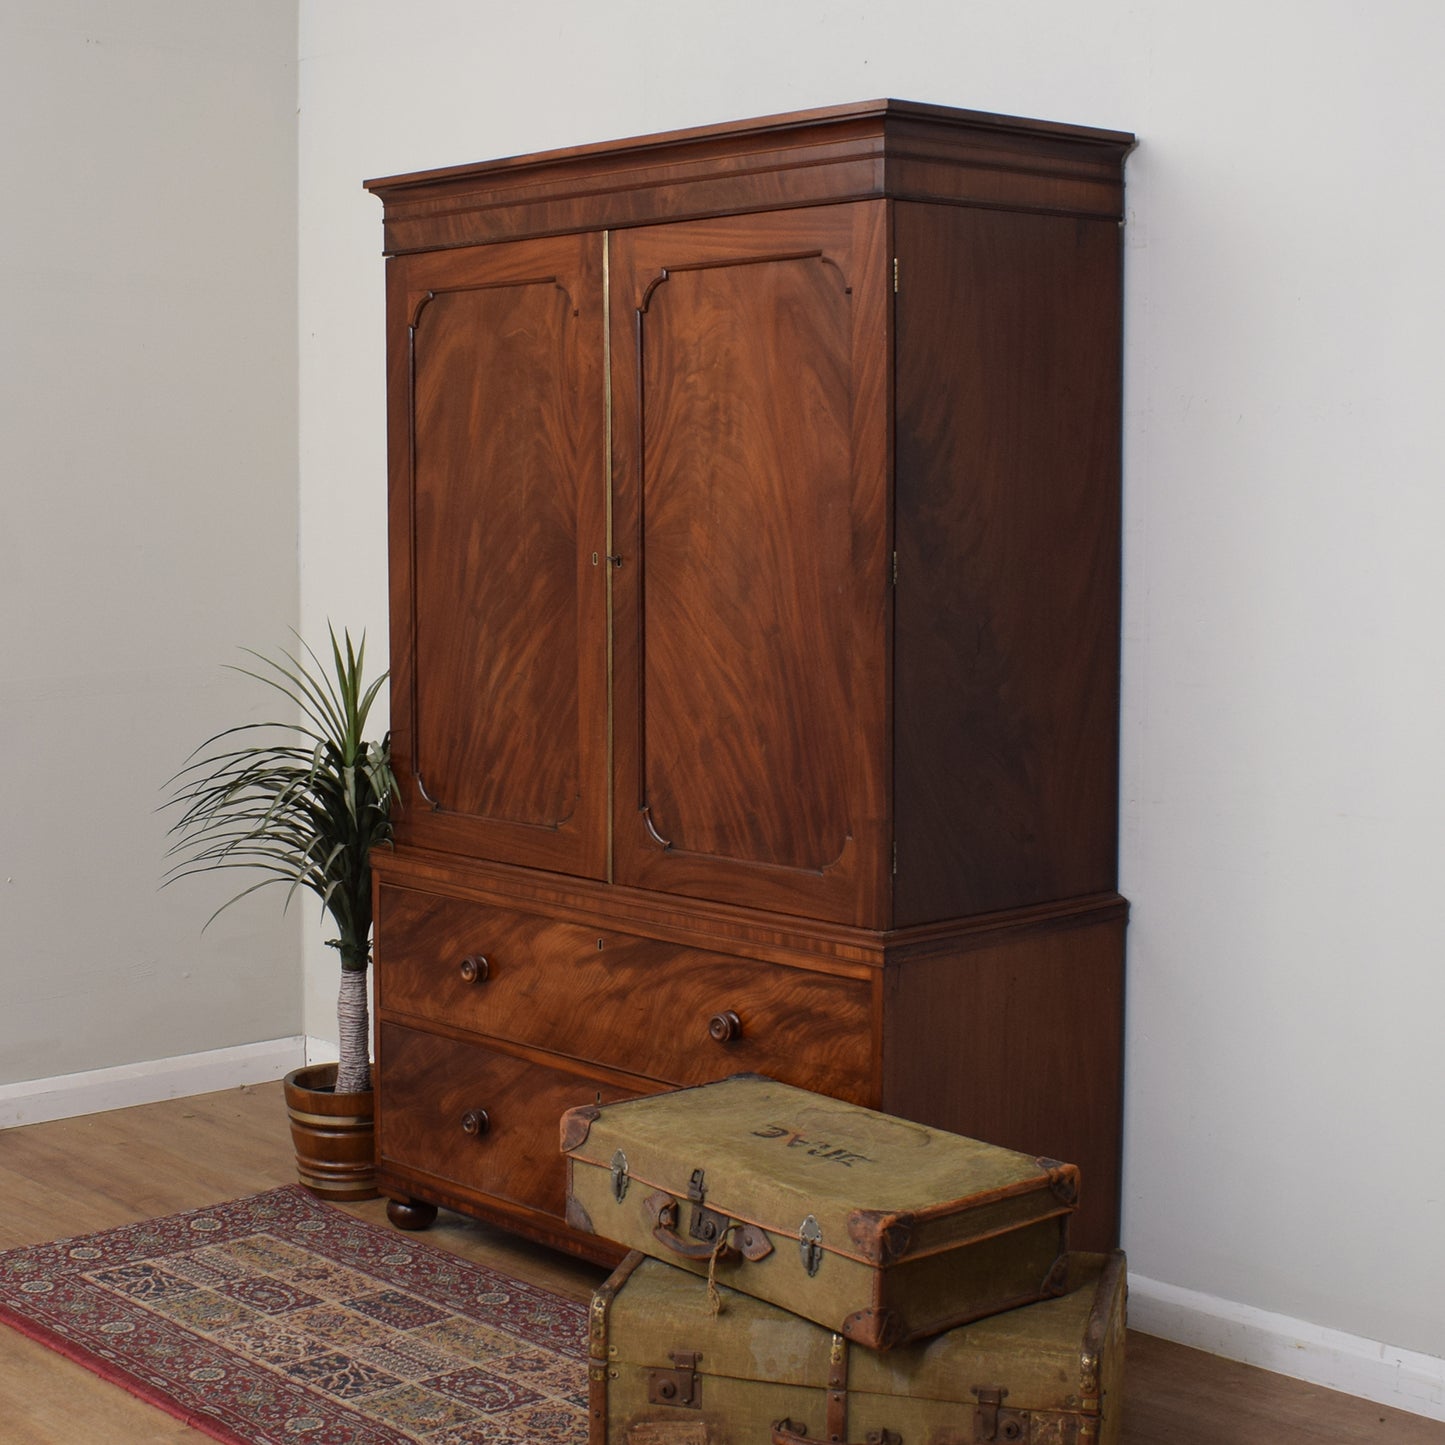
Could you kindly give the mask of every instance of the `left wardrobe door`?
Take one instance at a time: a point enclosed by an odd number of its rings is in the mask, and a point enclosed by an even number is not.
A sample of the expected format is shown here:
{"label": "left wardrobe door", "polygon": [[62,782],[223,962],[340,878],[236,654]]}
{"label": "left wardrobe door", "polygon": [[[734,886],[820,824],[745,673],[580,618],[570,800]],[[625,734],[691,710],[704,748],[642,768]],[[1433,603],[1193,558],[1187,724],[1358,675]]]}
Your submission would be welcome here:
{"label": "left wardrobe door", "polygon": [[603,237],[585,234],[393,257],[388,263],[392,716],[394,765],[402,791],[396,838],[408,844],[589,877],[606,875],[608,811],[608,488]]}

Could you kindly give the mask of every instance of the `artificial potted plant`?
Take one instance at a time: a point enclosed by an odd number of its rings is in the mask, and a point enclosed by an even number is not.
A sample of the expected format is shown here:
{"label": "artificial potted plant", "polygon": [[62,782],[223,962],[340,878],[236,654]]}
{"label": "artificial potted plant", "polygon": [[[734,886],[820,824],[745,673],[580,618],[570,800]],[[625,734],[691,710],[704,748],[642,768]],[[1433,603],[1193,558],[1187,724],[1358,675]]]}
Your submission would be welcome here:
{"label": "artificial potted plant", "polygon": [[285,1087],[300,1181],[315,1193],[331,1199],[375,1198],[367,981],[372,929],[371,849],[391,837],[390,810],[395,790],[387,734],[379,743],[365,738],[371,708],[388,674],[365,683],[365,638],[356,646],[330,629],[330,666],[302,641],[298,656],[283,651],[281,662],[245,648],[260,668],[235,668],[275,691],[298,711],[288,721],[247,723],[225,730],[202,743],[171,782],[172,796],[166,806],[179,809],[165,882],[211,870],[242,868],[263,874],[220,907],[216,914],[263,886],[287,884],[285,905],[301,887],[315,894],[336,927],[342,974],[338,1004],[339,1062],[299,1068],[286,1076]]}

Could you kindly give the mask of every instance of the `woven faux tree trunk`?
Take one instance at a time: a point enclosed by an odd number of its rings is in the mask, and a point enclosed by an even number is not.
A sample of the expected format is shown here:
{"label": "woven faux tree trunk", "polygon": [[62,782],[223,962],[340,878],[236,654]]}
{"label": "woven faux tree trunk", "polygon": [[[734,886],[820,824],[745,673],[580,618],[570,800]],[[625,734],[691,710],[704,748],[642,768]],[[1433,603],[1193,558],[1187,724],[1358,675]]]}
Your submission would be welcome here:
{"label": "woven faux tree trunk", "polygon": [[344,951],[338,1002],[339,1060],[335,1089],[338,1094],[367,1092],[372,1088],[369,1062],[369,1022],[366,965],[364,956],[359,964],[349,962]]}

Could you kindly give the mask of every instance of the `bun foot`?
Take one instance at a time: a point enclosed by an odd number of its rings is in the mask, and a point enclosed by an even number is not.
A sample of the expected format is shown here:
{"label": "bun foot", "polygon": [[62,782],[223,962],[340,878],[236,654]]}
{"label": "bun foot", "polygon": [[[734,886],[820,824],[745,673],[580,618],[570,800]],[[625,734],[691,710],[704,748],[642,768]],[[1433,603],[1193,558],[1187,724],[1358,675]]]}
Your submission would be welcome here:
{"label": "bun foot", "polygon": [[432,1225],[437,1215],[437,1207],[430,1203],[413,1199],[393,1199],[388,1200],[387,1217],[393,1226],[402,1230],[417,1231],[426,1229]]}

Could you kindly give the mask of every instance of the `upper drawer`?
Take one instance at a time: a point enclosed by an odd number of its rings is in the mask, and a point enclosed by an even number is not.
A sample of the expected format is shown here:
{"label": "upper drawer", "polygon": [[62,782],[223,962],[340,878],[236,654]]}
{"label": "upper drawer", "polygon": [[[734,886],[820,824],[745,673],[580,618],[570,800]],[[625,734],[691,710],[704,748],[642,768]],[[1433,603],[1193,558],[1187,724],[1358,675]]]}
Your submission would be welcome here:
{"label": "upper drawer", "polygon": [[695,1084],[739,1072],[754,1072],[855,1102],[874,1104],[869,983],[733,955],[711,952],[383,884],[377,920],[377,1009],[524,1043],[675,1084]]}

